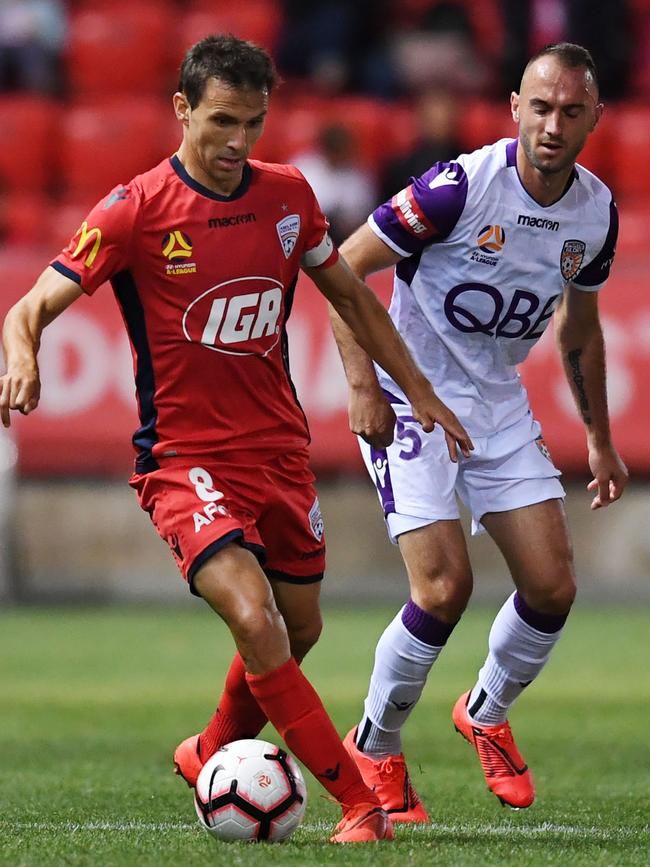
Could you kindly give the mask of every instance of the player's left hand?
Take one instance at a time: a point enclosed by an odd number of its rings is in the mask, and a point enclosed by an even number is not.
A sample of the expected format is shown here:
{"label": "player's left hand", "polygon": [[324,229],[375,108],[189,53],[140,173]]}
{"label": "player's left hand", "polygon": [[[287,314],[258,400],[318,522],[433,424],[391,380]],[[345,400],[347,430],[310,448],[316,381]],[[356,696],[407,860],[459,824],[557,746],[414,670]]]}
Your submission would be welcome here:
{"label": "player's left hand", "polygon": [[619,499],[622,495],[629,478],[628,472],[626,467],[613,445],[602,447],[589,447],[589,466],[594,477],[587,486],[587,490],[596,493],[591,503],[591,510],[602,508]]}
{"label": "player's left hand", "polygon": [[447,447],[451,461],[455,463],[458,461],[458,451],[459,447],[464,457],[470,457],[470,451],[474,449],[471,438],[454,413],[435,395],[433,391],[429,388],[427,396],[417,400],[411,400],[412,412],[413,416],[421,425],[424,431],[429,432],[434,429],[435,424],[439,424],[444,430]]}

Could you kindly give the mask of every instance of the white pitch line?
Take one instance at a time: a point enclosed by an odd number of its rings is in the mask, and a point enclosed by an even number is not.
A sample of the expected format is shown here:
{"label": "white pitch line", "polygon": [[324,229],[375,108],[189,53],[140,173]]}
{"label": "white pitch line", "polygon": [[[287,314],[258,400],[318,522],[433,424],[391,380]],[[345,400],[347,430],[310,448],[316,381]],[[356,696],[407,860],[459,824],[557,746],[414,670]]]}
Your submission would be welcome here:
{"label": "white pitch line", "polygon": [[[463,824],[447,824],[413,825],[408,830],[410,835],[426,834],[471,835],[482,837],[503,838],[519,837],[523,839],[553,835],[603,842],[644,837],[650,833],[650,825],[638,829],[626,827],[610,830],[589,826],[565,825],[546,822],[539,825],[531,826],[508,825],[502,826]],[[81,832],[104,831],[125,833],[134,831],[171,832],[199,830],[199,822],[144,822],[138,821],[116,822],[18,822],[14,823],[0,820],[0,828],[24,831],[76,833]],[[300,829],[309,832],[320,832],[329,831],[333,828],[329,822],[303,823]]]}

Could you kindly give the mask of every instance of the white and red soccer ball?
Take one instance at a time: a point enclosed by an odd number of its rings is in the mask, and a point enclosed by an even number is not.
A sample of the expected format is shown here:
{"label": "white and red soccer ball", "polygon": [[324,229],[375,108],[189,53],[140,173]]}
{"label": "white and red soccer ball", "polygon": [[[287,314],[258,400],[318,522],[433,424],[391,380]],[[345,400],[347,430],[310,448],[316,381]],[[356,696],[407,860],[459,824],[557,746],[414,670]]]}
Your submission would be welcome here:
{"label": "white and red soccer ball", "polygon": [[223,841],[268,841],[277,842],[288,838],[300,824],[306,808],[306,789],[303,777],[295,760],[283,750],[273,744],[259,740],[239,740],[223,746],[204,765],[199,775],[195,789],[194,802],[199,821],[208,832]]}

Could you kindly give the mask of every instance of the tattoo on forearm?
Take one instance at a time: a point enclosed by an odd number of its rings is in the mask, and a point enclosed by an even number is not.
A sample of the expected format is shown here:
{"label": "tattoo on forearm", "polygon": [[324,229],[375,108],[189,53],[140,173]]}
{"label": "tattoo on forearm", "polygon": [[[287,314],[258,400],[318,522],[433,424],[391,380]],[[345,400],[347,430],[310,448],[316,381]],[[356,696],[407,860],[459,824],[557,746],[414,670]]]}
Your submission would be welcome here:
{"label": "tattoo on forearm", "polygon": [[584,424],[591,424],[591,418],[589,405],[584,385],[584,376],[581,370],[580,361],[580,357],[582,353],[582,349],[576,349],[568,352],[567,356],[571,371],[571,377],[576,389],[578,400],[578,404]]}

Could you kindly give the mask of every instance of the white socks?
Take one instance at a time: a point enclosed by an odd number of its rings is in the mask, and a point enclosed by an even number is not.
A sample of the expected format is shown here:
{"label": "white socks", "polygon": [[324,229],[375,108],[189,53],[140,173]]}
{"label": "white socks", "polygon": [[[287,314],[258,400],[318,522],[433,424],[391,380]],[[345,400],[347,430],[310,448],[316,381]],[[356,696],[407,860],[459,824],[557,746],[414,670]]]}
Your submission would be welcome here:
{"label": "white socks", "polygon": [[376,647],[374,667],[364,708],[365,712],[357,731],[356,741],[358,749],[378,757],[398,754],[402,751],[400,730],[420,697],[430,670],[455,626],[439,620],[418,607],[413,601],[409,600],[384,631]]}
{"label": "white socks", "polygon": [[478,681],[471,693],[468,704],[468,711],[471,718],[485,725],[495,725],[505,722],[509,708],[527,685],[540,673],[560,636],[568,614],[560,615],[544,614],[531,609],[516,591],[508,598],[495,618],[489,637],[489,652],[486,660],[478,675]]}
{"label": "white socks", "polygon": [[[420,697],[430,670],[442,650],[455,626],[437,619],[409,600],[384,631],[376,647],[374,666],[364,707],[364,715],[357,730],[356,743],[361,751],[378,758],[401,753],[401,729]],[[527,685],[540,673],[560,636],[568,614],[560,615],[545,614],[531,609],[516,591],[506,601],[497,615],[490,631],[488,656],[478,675],[478,681],[471,693],[468,706],[469,714],[475,721],[484,725],[495,725],[505,722],[509,708]]]}

